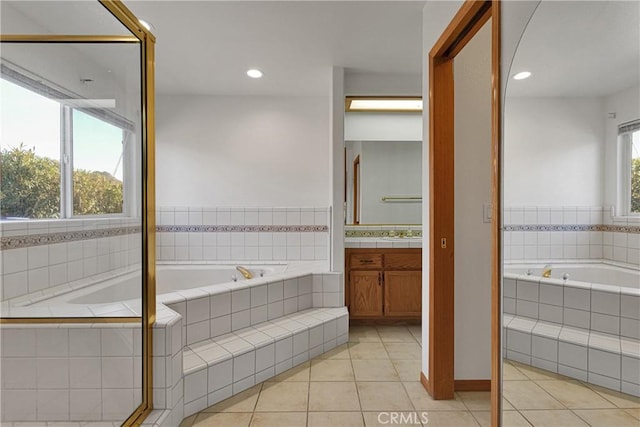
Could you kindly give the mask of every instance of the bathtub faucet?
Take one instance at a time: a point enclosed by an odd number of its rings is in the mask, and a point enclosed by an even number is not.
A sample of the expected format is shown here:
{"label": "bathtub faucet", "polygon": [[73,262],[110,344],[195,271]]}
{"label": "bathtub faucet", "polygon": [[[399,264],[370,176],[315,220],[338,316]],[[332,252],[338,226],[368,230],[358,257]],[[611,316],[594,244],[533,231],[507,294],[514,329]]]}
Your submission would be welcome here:
{"label": "bathtub faucet", "polygon": [[544,266],[542,274],[542,277],[546,278],[550,278],[551,277],[552,267],[550,264]]}
{"label": "bathtub faucet", "polygon": [[244,267],[238,265],[238,266],[234,267],[246,278],[244,279],[251,279],[253,278],[253,274],[247,269]]}

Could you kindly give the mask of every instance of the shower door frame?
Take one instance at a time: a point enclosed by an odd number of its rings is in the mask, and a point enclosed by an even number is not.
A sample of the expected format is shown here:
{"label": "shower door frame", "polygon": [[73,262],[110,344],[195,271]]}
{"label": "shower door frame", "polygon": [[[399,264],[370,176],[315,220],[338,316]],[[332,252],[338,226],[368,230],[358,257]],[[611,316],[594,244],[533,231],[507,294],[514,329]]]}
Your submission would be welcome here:
{"label": "shower door frame", "polygon": [[142,317],[58,317],[38,318],[16,317],[10,318],[0,317],[0,324],[76,324],[137,323],[142,322],[142,401],[123,423],[123,426],[140,425],[153,408],[152,335],[152,327],[156,317],[155,252],[155,36],[140,24],[138,18],[119,0],[96,0],[103,6],[123,25],[131,32],[133,36],[111,35],[84,35],[0,34],[0,42],[25,43],[130,43],[139,44],[141,48],[141,100],[142,110],[141,173],[142,181],[141,195],[142,280]]}

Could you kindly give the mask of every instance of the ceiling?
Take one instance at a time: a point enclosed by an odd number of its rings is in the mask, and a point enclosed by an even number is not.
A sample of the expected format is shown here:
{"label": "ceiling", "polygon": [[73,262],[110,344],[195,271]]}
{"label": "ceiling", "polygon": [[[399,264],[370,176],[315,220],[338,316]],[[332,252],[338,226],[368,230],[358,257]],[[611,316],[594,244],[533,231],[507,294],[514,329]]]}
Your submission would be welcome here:
{"label": "ceiling", "polygon": [[[377,73],[419,76],[422,72],[421,50],[422,46],[422,12],[424,1],[395,1],[126,1],[127,6],[140,18],[150,22],[157,38],[156,55],[157,92],[178,94],[255,95],[328,95],[330,90],[331,66],[345,67],[347,73]],[[249,79],[245,73],[250,68],[257,68],[265,72],[262,79]]]}
{"label": "ceiling", "polygon": [[[538,6],[522,37],[512,65],[507,88],[507,96],[605,96],[640,84],[640,1],[545,1]],[[523,70],[531,71],[532,76],[525,80],[515,81],[510,77]]]}

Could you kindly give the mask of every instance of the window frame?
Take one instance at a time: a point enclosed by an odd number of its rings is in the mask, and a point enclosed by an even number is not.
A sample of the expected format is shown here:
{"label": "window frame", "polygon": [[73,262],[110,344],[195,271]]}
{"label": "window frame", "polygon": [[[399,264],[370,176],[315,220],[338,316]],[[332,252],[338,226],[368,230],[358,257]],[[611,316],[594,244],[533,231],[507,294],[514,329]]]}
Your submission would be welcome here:
{"label": "window frame", "polygon": [[632,135],[640,131],[640,119],[618,125],[618,138],[620,150],[620,165],[618,177],[619,177],[618,207],[621,217],[626,217],[635,219],[640,217],[640,212],[631,212],[632,174],[631,176],[633,154],[632,153],[633,138]]}
{"label": "window frame", "polygon": [[[29,221],[33,220],[123,218],[134,218],[139,207],[136,203],[137,165],[135,143],[131,143],[131,136],[135,137],[135,125],[125,118],[113,112],[107,111],[97,115],[93,108],[77,108],[64,103],[64,99],[77,99],[81,97],[50,82],[43,82],[41,78],[33,79],[26,70],[17,71],[13,66],[7,66],[8,61],[3,60],[1,67],[1,78],[24,89],[53,100],[60,104],[60,197],[59,218],[24,218]],[[75,214],[73,210],[73,115],[73,111],[79,111],[120,129],[122,133],[121,141],[123,152],[122,167],[123,171],[122,184],[123,200],[121,213],[89,214],[85,215]]]}

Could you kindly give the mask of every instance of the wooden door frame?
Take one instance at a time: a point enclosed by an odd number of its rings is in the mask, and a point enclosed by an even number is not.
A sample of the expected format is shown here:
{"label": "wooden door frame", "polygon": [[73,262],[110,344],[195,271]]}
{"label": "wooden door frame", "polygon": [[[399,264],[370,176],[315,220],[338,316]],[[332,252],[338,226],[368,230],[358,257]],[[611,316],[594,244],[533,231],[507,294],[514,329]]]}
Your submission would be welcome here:
{"label": "wooden door frame", "polygon": [[429,166],[430,188],[430,237],[429,318],[429,378],[422,377],[422,382],[434,399],[453,399],[457,384],[454,377],[454,116],[454,88],[453,61],[455,57],[491,17],[492,84],[491,153],[492,198],[491,291],[491,392],[492,426],[500,426],[501,396],[501,326],[500,271],[501,249],[500,245],[501,201],[500,175],[501,169],[500,118],[500,0],[478,1],[466,0],[429,53]]}

